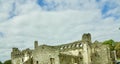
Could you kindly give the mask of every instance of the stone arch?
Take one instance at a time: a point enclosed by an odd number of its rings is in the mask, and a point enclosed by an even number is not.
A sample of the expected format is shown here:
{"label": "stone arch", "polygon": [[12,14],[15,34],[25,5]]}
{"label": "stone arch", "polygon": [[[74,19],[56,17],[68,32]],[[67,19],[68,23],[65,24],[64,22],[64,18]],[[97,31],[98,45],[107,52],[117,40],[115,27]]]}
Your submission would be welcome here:
{"label": "stone arch", "polygon": [[61,46],[60,50],[61,49],[62,50],[66,48],[65,46]]}
{"label": "stone arch", "polygon": [[71,48],[71,45],[68,45],[68,48]]}
{"label": "stone arch", "polygon": [[77,49],[79,46],[80,48],[79,44],[76,44]]}
{"label": "stone arch", "polygon": [[68,46],[64,46],[65,50],[67,47]]}
{"label": "stone arch", "polygon": [[63,49],[65,49],[65,46],[63,46]]}
{"label": "stone arch", "polygon": [[72,47],[75,47],[75,44],[72,44]]}
{"label": "stone arch", "polygon": [[61,51],[63,48],[64,47],[60,47]]}
{"label": "stone arch", "polygon": [[80,42],[79,46],[82,47],[82,44]]}

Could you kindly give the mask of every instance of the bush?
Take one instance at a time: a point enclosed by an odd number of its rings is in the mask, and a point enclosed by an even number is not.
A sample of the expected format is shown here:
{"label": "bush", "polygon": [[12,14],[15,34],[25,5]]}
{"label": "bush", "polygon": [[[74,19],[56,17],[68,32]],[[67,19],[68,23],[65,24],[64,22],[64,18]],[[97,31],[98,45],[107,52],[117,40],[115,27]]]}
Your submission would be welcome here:
{"label": "bush", "polygon": [[6,64],[11,64],[11,60],[7,60],[3,63]]}
{"label": "bush", "polygon": [[1,62],[0,60],[0,64],[4,64]]}

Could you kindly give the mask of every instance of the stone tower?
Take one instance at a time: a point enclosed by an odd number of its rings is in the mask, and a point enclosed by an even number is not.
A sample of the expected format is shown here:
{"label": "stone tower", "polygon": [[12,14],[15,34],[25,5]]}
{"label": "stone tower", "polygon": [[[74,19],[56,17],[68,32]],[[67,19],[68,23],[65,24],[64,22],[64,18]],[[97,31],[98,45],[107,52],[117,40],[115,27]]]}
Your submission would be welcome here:
{"label": "stone tower", "polygon": [[35,50],[38,46],[38,41],[35,41],[34,44],[34,48]]}
{"label": "stone tower", "polygon": [[20,54],[20,50],[18,48],[14,47],[13,49],[12,47],[11,58],[13,59],[19,56],[16,54]]}
{"label": "stone tower", "polygon": [[92,46],[91,39],[91,34],[89,33],[85,33],[84,35],[83,33],[82,40],[83,44],[82,42],[83,46],[83,52],[84,50],[83,54],[83,58],[85,58],[83,60],[84,64],[91,64],[91,44]]}
{"label": "stone tower", "polygon": [[91,34],[89,33],[85,33],[84,35],[83,33],[82,40],[82,41],[86,41],[91,43]]}

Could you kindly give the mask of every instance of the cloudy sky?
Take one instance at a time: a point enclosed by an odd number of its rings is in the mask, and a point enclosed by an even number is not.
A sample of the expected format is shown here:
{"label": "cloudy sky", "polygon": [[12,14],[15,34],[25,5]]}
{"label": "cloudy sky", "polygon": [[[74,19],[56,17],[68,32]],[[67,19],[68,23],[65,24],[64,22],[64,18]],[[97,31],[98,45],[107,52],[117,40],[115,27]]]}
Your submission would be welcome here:
{"label": "cloudy sky", "polygon": [[4,60],[10,59],[10,53],[12,49],[12,47],[17,47],[21,49],[29,48],[33,48],[34,41],[37,40],[39,41],[39,44],[57,45],[59,44],[68,43],[76,40],[80,40],[83,33],[91,33],[92,37],[92,41],[99,40],[97,41],[102,41],[110,39],[112,39],[116,41],[120,41],[120,30],[118,29],[120,26],[120,0],[0,0],[0,61],[6,61]]}

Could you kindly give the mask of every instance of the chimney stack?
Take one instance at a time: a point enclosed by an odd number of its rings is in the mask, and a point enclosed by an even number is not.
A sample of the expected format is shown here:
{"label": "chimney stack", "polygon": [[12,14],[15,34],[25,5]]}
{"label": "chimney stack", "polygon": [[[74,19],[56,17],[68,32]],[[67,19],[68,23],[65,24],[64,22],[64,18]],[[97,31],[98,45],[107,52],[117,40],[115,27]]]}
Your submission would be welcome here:
{"label": "chimney stack", "polygon": [[35,41],[34,44],[34,48],[35,50],[38,46],[38,41]]}

